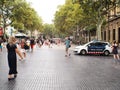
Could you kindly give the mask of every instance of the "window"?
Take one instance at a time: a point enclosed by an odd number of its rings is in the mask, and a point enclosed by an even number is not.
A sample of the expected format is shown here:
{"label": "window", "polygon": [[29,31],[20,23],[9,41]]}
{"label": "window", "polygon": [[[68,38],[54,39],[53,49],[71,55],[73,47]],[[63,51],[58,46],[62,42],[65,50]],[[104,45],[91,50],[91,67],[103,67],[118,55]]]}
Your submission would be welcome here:
{"label": "window", "polygon": [[89,46],[95,46],[95,43],[90,43]]}
{"label": "window", "polygon": [[103,44],[99,43],[95,43],[95,46],[101,46]]}
{"label": "window", "polygon": [[115,29],[113,29],[113,40],[115,40]]}

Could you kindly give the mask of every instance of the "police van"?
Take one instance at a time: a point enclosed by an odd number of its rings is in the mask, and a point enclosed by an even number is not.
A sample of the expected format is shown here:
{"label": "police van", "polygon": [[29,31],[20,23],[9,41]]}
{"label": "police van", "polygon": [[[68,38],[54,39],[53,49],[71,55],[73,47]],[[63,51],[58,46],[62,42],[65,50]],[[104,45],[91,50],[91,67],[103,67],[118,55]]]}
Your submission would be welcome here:
{"label": "police van", "polygon": [[100,54],[108,56],[108,55],[112,53],[112,48],[110,44],[110,43],[102,41],[93,41],[89,42],[83,45],[80,45],[74,48],[73,50],[75,54],[80,54],[84,55],[89,54]]}

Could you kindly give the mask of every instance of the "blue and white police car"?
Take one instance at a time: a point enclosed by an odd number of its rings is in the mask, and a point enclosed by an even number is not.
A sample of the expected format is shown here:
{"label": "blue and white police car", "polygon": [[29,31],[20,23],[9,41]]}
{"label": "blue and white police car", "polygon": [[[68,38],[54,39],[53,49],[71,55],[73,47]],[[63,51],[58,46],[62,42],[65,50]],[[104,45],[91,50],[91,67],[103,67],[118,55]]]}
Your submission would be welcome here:
{"label": "blue and white police car", "polygon": [[75,54],[80,54],[84,55],[89,54],[100,54],[108,56],[108,55],[112,53],[112,48],[110,44],[111,43],[100,41],[93,41],[89,42],[83,45],[80,45],[74,48],[73,50]]}

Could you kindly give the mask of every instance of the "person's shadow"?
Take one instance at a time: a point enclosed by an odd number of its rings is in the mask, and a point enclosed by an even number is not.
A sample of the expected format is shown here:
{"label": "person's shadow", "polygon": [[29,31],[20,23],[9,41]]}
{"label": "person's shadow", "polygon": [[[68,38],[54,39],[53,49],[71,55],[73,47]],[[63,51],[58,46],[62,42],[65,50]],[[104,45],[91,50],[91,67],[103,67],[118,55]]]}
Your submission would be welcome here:
{"label": "person's shadow", "polygon": [[1,89],[2,90],[16,90],[16,79],[14,79],[9,81],[8,79],[8,83],[7,81],[3,87],[5,88]]}

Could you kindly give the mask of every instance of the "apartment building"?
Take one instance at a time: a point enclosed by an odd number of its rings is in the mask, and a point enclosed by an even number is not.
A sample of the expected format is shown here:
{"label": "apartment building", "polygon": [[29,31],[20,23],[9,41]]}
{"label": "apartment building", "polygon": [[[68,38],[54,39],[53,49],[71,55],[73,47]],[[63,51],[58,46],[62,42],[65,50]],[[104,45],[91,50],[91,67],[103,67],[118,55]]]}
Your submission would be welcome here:
{"label": "apartment building", "polygon": [[113,40],[116,40],[119,44],[120,42],[120,6],[119,8],[117,7],[110,9],[109,14],[110,15],[106,15],[108,16],[106,17],[108,22],[107,21],[107,25],[103,28],[102,29],[102,33],[101,31],[102,35],[102,39],[105,41],[113,42]]}

